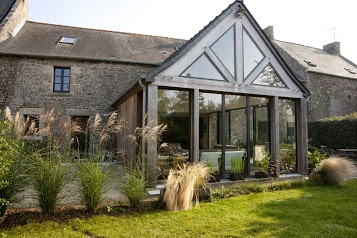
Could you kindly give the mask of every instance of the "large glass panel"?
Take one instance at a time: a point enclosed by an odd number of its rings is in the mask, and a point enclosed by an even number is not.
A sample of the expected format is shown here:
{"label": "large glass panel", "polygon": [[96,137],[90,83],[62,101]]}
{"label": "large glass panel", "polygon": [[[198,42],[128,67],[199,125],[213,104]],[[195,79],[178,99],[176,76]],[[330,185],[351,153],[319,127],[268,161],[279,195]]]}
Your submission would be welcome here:
{"label": "large glass panel", "polygon": [[219,171],[219,158],[221,158],[221,122],[222,94],[204,93],[200,93],[199,101],[200,105],[199,122],[199,141],[200,157],[200,161],[204,161],[210,163],[214,171],[217,172]]}
{"label": "large glass panel", "polygon": [[158,154],[158,165],[162,171],[162,173],[167,173],[169,169],[189,160],[190,138],[190,106],[189,92],[186,91],[159,89],[158,94],[158,123],[160,124],[164,123],[168,126],[167,130],[163,135],[163,142],[167,143],[167,146],[159,149]]}
{"label": "large glass panel", "polygon": [[212,50],[219,59],[229,71],[232,75],[234,78],[235,76],[235,46],[234,48],[235,43],[234,38],[235,40],[234,33],[234,27],[231,27],[228,31],[219,38],[211,47]]}
{"label": "large glass panel", "polygon": [[201,55],[192,65],[181,74],[181,76],[188,77],[201,78],[206,79],[210,79],[223,81],[225,80],[215,67],[209,60],[206,55]]}
{"label": "large glass panel", "polygon": [[280,159],[279,163],[281,172],[283,173],[296,172],[296,134],[295,111],[295,101],[291,100],[280,99],[279,102],[279,130],[280,136],[279,134],[280,144]]}
{"label": "large glass panel", "polygon": [[285,88],[287,87],[283,80],[280,78],[274,69],[271,65],[268,65],[259,75],[254,81],[253,84],[260,85],[276,87]]}
{"label": "large glass panel", "polygon": [[244,78],[246,78],[255,68],[259,63],[263,60],[264,56],[258,47],[255,43],[251,38],[248,33],[244,30],[243,33],[243,41],[244,61]]}
{"label": "large glass panel", "polygon": [[251,165],[251,176],[256,172],[260,171],[259,165],[262,160],[264,160],[270,151],[269,120],[268,108],[268,104],[269,100],[267,98],[257,97],[250,97],[250,104],[252,119],[251,123],[252,129],[251,157],[250,161]]}
{"label": "large glass panel", "polygon": [[[237,171],[236,169],[238,168],[246,169],[247,143],[247,129],[246,97],[237,95],[225,95],[225,116],[226,114],[225,129],[226,132],[225,137],[225,167],[226,171],[230,173],[243,174],[244,170]],[[233,165],[237,163],[244,166],[239,166],[235,169]]]}

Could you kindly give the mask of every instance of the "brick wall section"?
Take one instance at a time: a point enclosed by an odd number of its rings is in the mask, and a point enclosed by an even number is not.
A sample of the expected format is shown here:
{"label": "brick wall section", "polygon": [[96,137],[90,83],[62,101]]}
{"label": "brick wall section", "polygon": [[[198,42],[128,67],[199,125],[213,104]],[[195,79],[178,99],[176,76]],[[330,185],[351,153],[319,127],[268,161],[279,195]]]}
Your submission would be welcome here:
{"label": "brick wall section", "polygon": [[[1,95],[6,91],[7,98],[1,106],[3,107],[9,105],[13,112],[23,108],[55,108],[63,114],[73,115],[74,114],[80,115],[82,111],[89,111],[94,112],[88,114],[103,113],[113,110],[110,105],[119,95],[124,90],[140,75],[151,70],[151,66],[127,64],[96,62],[87,62],[47,59],[28,58],[11,56],[0,56],[0,89]],[[60,67],[71,67],[70,89],[70,93],[53,93],[53,75],[55,66]]]}
{"label": "brick wall section", "polygon": [[17,0],[11,10],[8,14],[0,24],[0,42],[2,42],[7,39],[11,37],[11,34],[13,31],[23,20],[28,18],[28,0]]}
{"label": "brick wall section", "polygon": [[331,76],[310,72],[308,77],[307,86],[311,93],[311,95],[308,100],[308,121],[314,121],[328,117],[335,116],[340,116],[350,114],[357,111],[357,80]]}

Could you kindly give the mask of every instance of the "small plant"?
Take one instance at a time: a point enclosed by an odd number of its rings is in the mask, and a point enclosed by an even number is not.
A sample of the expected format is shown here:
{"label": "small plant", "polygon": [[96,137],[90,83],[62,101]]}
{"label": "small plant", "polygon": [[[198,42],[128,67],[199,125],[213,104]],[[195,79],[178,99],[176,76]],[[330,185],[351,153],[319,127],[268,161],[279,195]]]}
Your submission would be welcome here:
{"label": "small plant", "polygon": [[168,178],[166,184],[166,189],[163,200],[165,202],[167,209],[171,211],[182,210],[187,210],[191,208],[194,199],[198,205],[198,198],[200,189],[202,188],[207,181],[209,175],[209,171],[208,167],[201,163],[197,164],[191,164],[187,165],[185,164],[177,170],[170,170]]}
{"label": "small plant", "polygon": [[314,149],[314,151],[312,152],[309,151],[308,154],[308,167],[311,172],[317,169],[318,165],[324,160],[327,158],[327,155],[323,153],[321,153],[318,149]]}
{"label": "small plant", "polygon": [[241,174],[244,173],[245,160],[244,158],[236,157],[232,157],[231,160],[231,167],[233,172],[237,174]]}
{"label": "small plant", "polygon": [[236,157],[232,157],[231,159],[231,163],[232,173],[230,173],[230,180],[234,181],[239,180],[243,180],[245,179],[244,170],[245,164],[245,160],[244,158]]}
{"label": "small plant", "polygon": [[103,169],[99,163],[90,161],[86,161],[84,162],[78,162],[76,166],[78,179],[80,190],[81,198],[86,207],[89,212],[95,213],[100,202],[102,196],[104,192],[104,188],[109,179],[108,173],[103,171]]}
{"label": "small plant", "polygon": [[326,183],[341,186],[345,184],[345,180],[349,178],[353,177],[357,175],[357,171],[356,166],[353,162],[347,159],[341,158],[334,158],[332,157],[327,159],[323,160],[318,168],[318,172],[321,176],[322,181]]}

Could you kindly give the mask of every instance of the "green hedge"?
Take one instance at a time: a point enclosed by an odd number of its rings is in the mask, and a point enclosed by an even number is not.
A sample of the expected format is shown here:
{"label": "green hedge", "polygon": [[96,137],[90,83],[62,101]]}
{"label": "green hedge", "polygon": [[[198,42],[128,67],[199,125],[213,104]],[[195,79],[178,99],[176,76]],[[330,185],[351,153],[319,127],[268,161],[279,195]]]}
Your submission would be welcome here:
{"label": "green hedge", "polygon": [[316,147],[323,145],[328,147],[332,149],[351,148],[357,148],[357,114],[356,112],[352,114],[345,116],[333,117],[314,122],[310,122],[308,125],[308,129],[310,144]]}

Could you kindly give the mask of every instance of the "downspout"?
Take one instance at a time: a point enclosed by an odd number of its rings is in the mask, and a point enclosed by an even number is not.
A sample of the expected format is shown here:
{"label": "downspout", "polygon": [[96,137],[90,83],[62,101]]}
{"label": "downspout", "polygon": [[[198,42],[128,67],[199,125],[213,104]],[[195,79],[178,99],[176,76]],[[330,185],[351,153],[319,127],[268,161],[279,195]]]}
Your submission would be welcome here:
{"label": "downspout", "polygon": [[[147,89],[145,85],[143,84],[142,80],[145,79],[145,75],[143,73],[140,77],[139,81],[138,81],[140,86],[143,90],[143,95],[142,112],[142,127],[143,129],[146,125],[146,113],[147,95]],[[143,155],[145,155],[146,149],[145,139],[142,136],[142,146],[141,150],[142,158],[143,158]],[[146,157],[145,159],[142,159],[142,163],[141,164],[142,171],[145,171],[146,165]]]}

